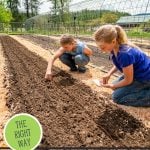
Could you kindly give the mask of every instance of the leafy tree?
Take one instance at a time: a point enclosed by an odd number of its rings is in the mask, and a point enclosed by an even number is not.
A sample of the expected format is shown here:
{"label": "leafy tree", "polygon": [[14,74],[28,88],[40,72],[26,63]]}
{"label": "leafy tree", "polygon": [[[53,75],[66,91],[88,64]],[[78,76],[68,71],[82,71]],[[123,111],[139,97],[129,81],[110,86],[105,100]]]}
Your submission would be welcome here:
{"label": "leafy tree", "polygon": [[40,6],[43,2],[39,0],[24,0],[24,5],[26,12],[26,14],[27,18],[32,17],[36,15],[38,15],[39,8]]}
{"label": "leafy tree", "polygon": [[40,6],[43,2],[39,0],[24,0],[24,5],[26,12],[26,16],[27,18],[32,17],[36,15],[38,15],[39,8]]}
{"label": "leafy tree", "polygon": [[29,10],[30,12],[30,7],[29,0],[25,0],[24,2],[24,6],[26,11],[26,17],[29,18],[30,17]]}
{"label": "leafy tree", "polygon": [[64,14],[68,12],[69,12],[69,2],[70,4],[71,0],[47,0],[50,1],[53,5],[53,9],[52,7],[53,11],[52,12],[55,17],[55,22],[56,20],[56,16],[59,15],[62,22],[66,21],[64,19]]}
{"label": "leafy tree", "polygon": [[21,17],[19,13],[19,10],[20,4],[19,0],[7,0],[7,6],[10,10],[12,14],[13,20],[13,22],[19,22],[20,21],[20,17]]}
{"label": "leafy tree", "polygon": [[102,12],[102,17],[101,15],[100,21],[102,24],[109,23],[116,23],[119,18],[123,16],[128,16],[131,14],[122,12],[114,11],[104,11],[106,12]]}
{"label": "leafy tree", "polygon": [[9,23],[12,19],[12,15],[10,11],[2,5],[0,5],[0,22],[2,22]]}
{"label": "leafy tree", "polygon": [[102,24],[107,23],[115,23],[119,18],[119,16],[118,15],[114,13],[108,12],[109,13],[104,13],[101,18],[100,21]]}
{"label": "leafy tree", "polygon": [[30,0],[30,4],[31,14],[32,17],[36,15],[38,15],[39,7],[43,2],[42,2],[39,0]]}
{"label": "leafy tree", "polygon": [[7,0],[0,0],[0,5],[5,6],[3,7],[7,6],[6,3],[7,5]]}

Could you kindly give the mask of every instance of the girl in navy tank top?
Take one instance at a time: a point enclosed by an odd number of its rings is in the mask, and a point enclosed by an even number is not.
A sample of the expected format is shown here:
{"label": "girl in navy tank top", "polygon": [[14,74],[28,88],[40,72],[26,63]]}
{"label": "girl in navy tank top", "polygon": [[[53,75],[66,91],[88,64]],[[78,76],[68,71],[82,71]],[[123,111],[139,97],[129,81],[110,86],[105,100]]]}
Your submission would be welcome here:
{"label": "girl in navy tank top", "polygon": [[63,35],[60,39],[60,44],[61,46],[54,55],[52,59],[50,59],[46,72],[45,77],[46,80],[52,80],[53,76],[52,71],[52,67],[56,59],[59,58],[62,63],[66,65],[70,68],[70,71],[79,71],[80,73],[84,73],[86,71],[86,67],[85,66],[89,63],[90,59],[90,55],[92,55],[92,50],[89,48],[82,42],[75,40],[73,36],[69,35]]}

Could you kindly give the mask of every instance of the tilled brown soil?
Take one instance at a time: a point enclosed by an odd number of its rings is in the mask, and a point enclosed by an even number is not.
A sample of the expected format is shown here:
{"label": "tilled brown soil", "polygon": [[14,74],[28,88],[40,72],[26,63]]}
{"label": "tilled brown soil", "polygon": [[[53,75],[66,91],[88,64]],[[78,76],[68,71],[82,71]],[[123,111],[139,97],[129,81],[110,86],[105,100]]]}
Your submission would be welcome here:
{"label": "tilled brown soil", "polygon": [[55,67],[54,69],[57,73],[56,76],[52,82],[45,82],[44,77],[45,71],[48,63],[43,59],[30,51],[13,39],[7,36],[4,36],[0,38],[0,42],[2,43],[4,54],[7,60],[7,64],[9,77],[8,79],[10,84],[5,86],[10,90],[7,99],[7,105],[13,113],[26,112],[31,114],[37,117],[41,123],[44,131],[43,141],[42,139],[41,147],[47,146],[58,147],[82,147],[80,146],[89,147],[150,147],[150,129],[145,128],[142,123],[121,109],[111,103],[109,104],[104,102],[109,100],[101,96],[101,93],[93,92],[91,88],[75,79],[69,74]]}
{"label": "tilled brown soil", "polygon": [[[111,68],[112,66],[112,62],[113,61],[109,60],[109,54],[101,52],[97,47],[89,43],[93,43],[94,41],[93,39],[89,37],[84,37],[80,36],[76,38],[82,41],[87,43],[85,44],[89,45],[87,46],[93,50],[93,55],[91,57],[91,63],[93,63],[95,65],[99,66],[103,66],[105,71],[106,70],[107,70]],[[19,36],[29,40],[30,41],[41,46],[43,48],[48,50],[51,49],[55,51],[59,48],[59,41],[54,39],[50,37],[37,35],[21,35]],[[148,40],[143,41],[145,40],[142,41],[144,42],[137,42],[137,39],[132,39],[131,41],[135,43],[138,46],[144,51],[148,54],[150,55],[150,45],[146,44],[150,41]]]}
{"label": "tilled brown soil", "polygon": [[[43,48],[47,50],[48,50],[52,49],[51,50],[55,51],[59,48],[60,44],[59,45],[59,40],[56,40],[50,37],[33,35],[20,35],[21,38],[25,38],[25,39],[29,40],[29,41],[39,45]],[[109,59],[109,55],[105,53],[105,54],[99,51],[97,47],[89,44],[87,44],[89,48],[91,48],[93,52],[93,55],[89,58],[91,58],[91,61],[90,62],[95,65],[99,66],[103,66],[105,70],[107,70],[112,67],[112,63]],[[89,41],[88,39],[87,43]],[[82,41],[82,38],[81,39]]]}

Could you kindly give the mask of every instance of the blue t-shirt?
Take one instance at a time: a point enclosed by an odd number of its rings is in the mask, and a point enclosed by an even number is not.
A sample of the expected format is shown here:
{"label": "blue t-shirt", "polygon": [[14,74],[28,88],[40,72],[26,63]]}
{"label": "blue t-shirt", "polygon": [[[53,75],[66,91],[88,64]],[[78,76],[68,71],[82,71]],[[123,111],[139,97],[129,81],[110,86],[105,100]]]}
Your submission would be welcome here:
{"label": "blue t-shirt", "polygon": [[134,74],[134,79],[138,81],[150,81],[150,57],[148,57],[145,53],[138,49],[124,44],[119,47],[119,53],[118,51],[117,56],[115,56],[113,50],[112,53],[112,59],[114,64],[118,69],[119,71],[120,69],[121,73],[123,68],[128,66],[132,64],[133,64]]}
{"label": "blue t-shirt", "polygon": [[73,56],[79,55],[80,54],[84,54],[84,51],[83,53],[85,46],[85,44],[83,42],[77,41],[77,44],[76,49],[70,52],[64,52],[70,54]]}

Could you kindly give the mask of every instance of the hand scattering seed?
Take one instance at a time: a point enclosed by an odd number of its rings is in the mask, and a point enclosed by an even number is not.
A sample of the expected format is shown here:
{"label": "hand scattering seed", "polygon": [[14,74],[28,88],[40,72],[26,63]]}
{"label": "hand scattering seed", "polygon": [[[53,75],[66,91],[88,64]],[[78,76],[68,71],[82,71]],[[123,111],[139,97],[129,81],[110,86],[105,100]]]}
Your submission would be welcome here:
{"label": "hand scattering seed", "polygon": [[93,79],[93,81],[97,86],[101,86],[101,82],[97,79]]}

